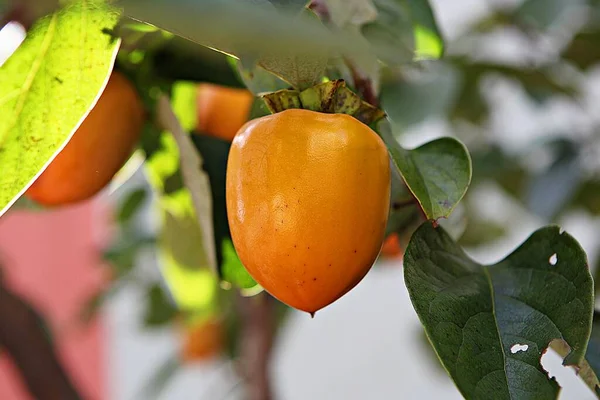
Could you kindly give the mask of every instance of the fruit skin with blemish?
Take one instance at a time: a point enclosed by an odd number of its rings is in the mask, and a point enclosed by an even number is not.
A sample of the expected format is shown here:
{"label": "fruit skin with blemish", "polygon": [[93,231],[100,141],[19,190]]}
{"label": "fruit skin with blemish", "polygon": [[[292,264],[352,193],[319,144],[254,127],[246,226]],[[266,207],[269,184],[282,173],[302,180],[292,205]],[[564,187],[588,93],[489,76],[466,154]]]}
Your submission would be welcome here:
{"label": "fruit skin with blemish", "polygon": [[44,206],[61,206],[79,202],[92,197],[105,187],[125,163],[132,153],[141,133],[146,116],[143,104],[134,87],[121,72],[113,71],[105,88],[97,102],[64,148],[28,189],[25,196]]}
{"label": "fruit skin with blemish", "polygon": [[233,141],[228,160],[226,187],[226,198],[229,222],[234,245],[242,262],[252,277],[269,293],[287,305],[306,312],[313,313],[334,302],[358,284],[371,268],[382,246],[389,209],[391,179],[388,154],[385,144],[373,130],[353,117],[342,114],[330,114],[298,109],[291,109],[250,121],[239,130]]}

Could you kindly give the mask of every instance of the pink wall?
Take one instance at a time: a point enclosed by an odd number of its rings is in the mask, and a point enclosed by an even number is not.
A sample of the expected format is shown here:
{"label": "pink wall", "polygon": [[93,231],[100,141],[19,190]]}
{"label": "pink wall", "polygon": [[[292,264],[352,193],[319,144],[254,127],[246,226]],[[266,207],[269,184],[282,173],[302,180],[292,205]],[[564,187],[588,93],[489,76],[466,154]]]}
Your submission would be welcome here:
{"label": "pink wall", "polygon": [[[101,246],[107,237],[109,225],[108,208],[100,198],[74,206],[46,212],[14,211],[0,217],[0,259],[6,279],[11,288],[26,297],[50,324],[63,363],[85,399],[104,399],[106,395],[103,357],[102,322],[98,319],[86,327],[77,326],[77,315],[85,301],[100,288],[107,275],[107,267],[103,266],[100,257]],[[23,400],[30,398],[20,381],[19,376],[5,357],[0,356],[0,399]]]}

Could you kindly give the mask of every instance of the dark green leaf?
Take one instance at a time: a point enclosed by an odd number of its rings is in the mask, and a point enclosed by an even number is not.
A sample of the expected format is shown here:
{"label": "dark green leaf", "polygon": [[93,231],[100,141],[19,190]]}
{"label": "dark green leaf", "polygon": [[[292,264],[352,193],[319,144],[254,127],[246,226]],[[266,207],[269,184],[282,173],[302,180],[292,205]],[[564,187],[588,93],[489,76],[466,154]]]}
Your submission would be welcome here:
{"label": "dark green leaf", "polygon": [[434,140],[412,150],[402,148],[392,134],[388,121],[383,121],[379,126],[379,133],[386,144],[396,167],[400,172],[406,184],[417,200],[428,219],[436,220],[440,218],[448,217],[457,204],[465,194],[471,179],[471,162],[469,154],[464,145],[456,139],[448,137]]}
{"label": "dark green leaf", "polygon": [[[588,375],[588,379],[584,379],[586,382],[599,397],[600,395],[600,387],[598,387],[598,376],[600,376],[600,312],[595,311],[594,314],[592,330],[585,357],[588,364],[595,376]],[[589,384],[593,381],[592,385]]]}
{"label": "dark green leaf", "polygon": [[122,224],[127,223],[139,209],[146,199],[147,195],[145,188],[139,188],[130,192],[120,206],[117,215],[117,220]]}
{"label": "dark green leaf", "polygon": [[114,270],[116,277],[120,278],[128,274],[135,266],[136,257],[140,250],[147,246],[154,245],[156,242],[154,238],[145,236],[140,237],[129,234],[118,239],[115,244],[105,251],[103,255],[104,260],[108,262]]}
{"label": "dark green leaf", "polygon": [[25,40],[16,51],[0,68],[0,172],[0,214],[4,213],[37,175],[63,148],[96,101],[107,82],[107,78],[112,69],[119,42],[105,32],[114,27],[119,15],[102,2],[94,1],[71,2],[62,9],[37,21],[29,32]]}
{"label": "dark green leaf", "polygon": [[167,44],[151,54],[154,71],[159,77],[167,79],[171,81],[183,81],[208,82],[230,87],[243,87],[242,83],[229,63],[230,56],[198,44],[175,35]]}
{"label": "dark green leaf", "polygon": [[494,265],[486,266],[478,264],[466,255],[441,228],[435,228],[427,221],[414,234],[406,251],[404,264],[405,280],[412,302],[441,361],[466,399],[556,399],[559,387],[555,380],[549,378],[540,364],[540,357],[553,339],[565,340],[572,350],[564,360],[564,365],[579,365],[583,360],[591,330],[593,309],[593,281],[588,269],[586,254],[575,239],[555,226],[539,229],[508,257]]}
{"label": "dark green leaf", "polygon": [[155,327],[164,325],[172,321],[178,313],[178,311],[171,298],[167,294],[167,293],[160,284],[154,284],[148,288],[147,297],[147,307],[144,316],[144,322],[146,326]]}

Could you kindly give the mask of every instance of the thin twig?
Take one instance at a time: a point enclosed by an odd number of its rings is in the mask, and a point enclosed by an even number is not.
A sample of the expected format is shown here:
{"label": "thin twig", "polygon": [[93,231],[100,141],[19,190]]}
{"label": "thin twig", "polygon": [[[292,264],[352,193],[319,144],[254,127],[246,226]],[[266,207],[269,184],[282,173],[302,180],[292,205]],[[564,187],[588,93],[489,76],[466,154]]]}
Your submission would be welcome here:
{"label": "thin twig", "polygon": [[11,291],[0,281],[0,347],[4,348],[11,358],[20,372],[30,393],[35,398],[41,400],[77,400],[81,398],[62,366],[44,328],[44,323],[41,317],[27,302]]}
{"label": "thin twig", "polygon": [[215,271],[217,271],[216,251],[214,239],[214,229],[212,219],[212,207],[210,182],[208,176],[203,170],[203,159],[195,147],[191,139],[182,127],[171,106],[168,96],[161,94],[157,102],[157,121],[160,126],[172,134],[177,144],[180,155],[180,163],[183,180],[186,186],[190,191],[197,218],[200,225],[203,243],[209,265]]}

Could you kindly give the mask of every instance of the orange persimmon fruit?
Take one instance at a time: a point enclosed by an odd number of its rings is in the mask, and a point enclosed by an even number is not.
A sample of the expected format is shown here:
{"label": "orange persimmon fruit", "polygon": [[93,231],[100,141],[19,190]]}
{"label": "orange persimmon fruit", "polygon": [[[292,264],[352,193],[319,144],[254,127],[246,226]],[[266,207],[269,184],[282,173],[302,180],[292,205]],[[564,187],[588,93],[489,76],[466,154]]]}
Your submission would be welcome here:
{"label": "orange persimmon fruit", "polygon": [[183,332],[183,343],[181,351],[181,357],[184,362],[191,362],[204,361],[215,357],[220,354],[224,347],[224,328],[221,320],[215,318],[211,318],[206,320],[186,326]]}
{"label": "orange persimmon fruit", "polygon": [[381,252],[381,256],[388,258],[402,258],[403,254],[403,250],[400,241],[399,235],[396,233],[391,233],[385,240],[382,247]]}
{"label": "orange persimmon fruit", "polygon": [[251,92],[246,89],[229,87],[208,83],[200,83],[197,89],[197,112],[198,120],[196,130],[202,134],[215,137],[231,142],[239,129],[247,122],[249,114],[254,98]]}
{"label": "orange persimmon fruit", "polygon": [[103,92],[95,105],[67,144],[46,169],[35,181],[26,192],[27,197],[45,206],[57,206],[71,204],[91,198],[105,187],[130,157],[140,136],[145,118],[145,110],[134,86],[119,72],[113,71]]}
{"label": "orange persimmon fruit", "polygon": [[229,155],[226,180],[226,203],[233,242],[241,261],[251,275],[267,292],[287,305],[311,314],[334,302],[358,284],[371,268],[381,250],[389,211],[391,177],[388,152],[381,138],[366,125],[349,115],[323,113],[300,109],[291,109],[249,121],[243,126],[234,138]]}

